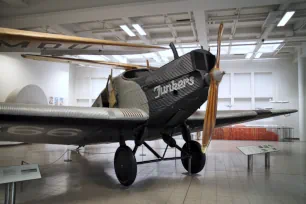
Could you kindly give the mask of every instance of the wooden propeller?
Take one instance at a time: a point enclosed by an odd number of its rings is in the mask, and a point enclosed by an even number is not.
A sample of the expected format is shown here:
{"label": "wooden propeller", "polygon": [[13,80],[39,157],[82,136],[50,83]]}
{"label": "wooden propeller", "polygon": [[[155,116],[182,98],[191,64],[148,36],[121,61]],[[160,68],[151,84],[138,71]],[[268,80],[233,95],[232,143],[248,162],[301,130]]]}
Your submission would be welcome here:
{"label": "wooden propeller", "polygon": [[207,100],[207,104],[205,116],[204,121],[202,137],[202,150],[204,154],[206,152],[211,139],[212,133],[215,126],[216,120],[217,107],[218,97],[218,87],[221,80],[225,72],[221,71],[220,68],[220,58],[221,40],[223,32],[224,26],[223,28],[223,23],[221,23],[219,29],[218,33],[217,52],[217,56],[216,63],[213,69],[209,72],[210,78],[210,83],[208,96]]}

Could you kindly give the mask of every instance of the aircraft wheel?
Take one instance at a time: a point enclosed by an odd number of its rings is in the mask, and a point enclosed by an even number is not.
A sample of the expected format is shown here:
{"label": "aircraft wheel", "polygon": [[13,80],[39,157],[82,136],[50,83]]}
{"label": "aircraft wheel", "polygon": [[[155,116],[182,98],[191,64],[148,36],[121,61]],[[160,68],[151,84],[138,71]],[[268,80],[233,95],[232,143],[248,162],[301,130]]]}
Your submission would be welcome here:
{"label": "aircraft wheel", "polygon": [[116,151],[114,161],[115,172],[118,179],[121,184],[125,186],[129,186],[135,181],[137,173],[137,164],[136,159],[131,149],[127,146],[120,146]]}
{"label": "aircraft wheel", "polygon": [[[198,173],[199,172],[204,168],[206,160],[206,155],[202,153],[201,147],[199,143],[195,141],[189,141],[189,145],[190,149],[188,149],[187,144],[187,143],[184,144],[182,148],[185,151],[190,153],[192,157],[191,162],[191,173],[194,174]],[[182,164],[187,171],[188,171],[188,166],[189,160],[188,158],[186,159],[182,159]],[[188,155],[184,152],[181,152],[181,157],[187,156]]]}

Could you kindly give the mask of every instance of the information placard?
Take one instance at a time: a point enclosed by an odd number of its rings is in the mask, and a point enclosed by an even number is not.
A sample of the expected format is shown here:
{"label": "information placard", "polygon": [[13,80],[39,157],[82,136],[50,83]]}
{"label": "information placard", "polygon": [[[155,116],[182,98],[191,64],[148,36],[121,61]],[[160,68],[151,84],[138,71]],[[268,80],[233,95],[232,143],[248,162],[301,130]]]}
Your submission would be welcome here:
{"label": "information placard", "polygon": [[271,145],[259,145],[257,146],[247,146],[237,147],[243,154],[247,155],[251,155],[264,153],[275,152],[279,151],[279,150]]}
{"label": "information placard", "polygon": [[40,179],[41,177],[40,171],[38,165],[39,164],[31,164],[29,165],[12,166],[4,167],[0,167],[0,184],[10,183],[24,181],[36,179]]}

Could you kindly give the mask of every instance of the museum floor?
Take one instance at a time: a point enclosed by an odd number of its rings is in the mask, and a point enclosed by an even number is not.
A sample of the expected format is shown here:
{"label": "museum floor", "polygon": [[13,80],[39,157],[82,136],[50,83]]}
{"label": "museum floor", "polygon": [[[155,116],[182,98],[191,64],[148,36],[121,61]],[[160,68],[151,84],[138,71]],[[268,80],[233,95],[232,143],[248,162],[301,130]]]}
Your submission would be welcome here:
{"label": "museum floor", "polygon": [[[213,140],[209,149],[206,166],[200,174],[193,176],[186,175],[180,161],[171,161],[142,165],[138,166],[138,175],[134,184],[128,188],[122,187],[117,180],[113,167],[113,156],[118,144],[96,145],[83,148],[80,155],[73,152],[71,156],[73,161],[69,163],[64,162],[65,156],[53,164],[50,164],[59,158],[66,150],[68,146],[52,145],[24,145],[0,148],[0,166],[19,165],[22,160],[32,163],[39,163],[43,179],[24,182],[22,193],[19,184],[17,188],[17,203],[37,204],[102,204],[107,203],[138,204],[169,203],[173,204],[188,203],[196,204],[231,203],[251,204],[266,203],[272,204],[277,203],[285,204],[306,203],[306,143],[300,142],[283,143],[275,142],[231,141],[221,141]],[[235,146],[244,146],[253,144],[272,144],[281,150],[276,153],[271,153],[271,166],[269,170],[265,170],[264,163],[264,155],[254,155],[254,168],[252,172],[247,172],[247,157],[237,150]],[[141,156],[142,152],[141,147],[137,153],[137,161],[154,157],[143,147],[143,153],[147,156]],[[161,152],[165,146],[161,141],[150,142],[153,147]],[[0,203],[3,203],[4,192],[3,185],[1,185],[0,194]],[[171,149],[166,155],[174,155],[175,151]],[[179,140],[179,145],[183,144],[183,140]],[[75,146],[69,146],[70,150]]]}

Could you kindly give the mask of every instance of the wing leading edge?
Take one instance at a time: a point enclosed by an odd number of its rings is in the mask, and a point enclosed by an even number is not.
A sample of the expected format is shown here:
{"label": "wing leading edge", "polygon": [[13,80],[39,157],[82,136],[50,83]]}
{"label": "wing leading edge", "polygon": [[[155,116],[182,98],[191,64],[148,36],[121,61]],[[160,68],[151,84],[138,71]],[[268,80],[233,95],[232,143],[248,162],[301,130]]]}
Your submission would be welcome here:
{"label": "wing leading edge", "polygon": [[[238,124],[236,123],[246,122],[268,118],[283,115],[285,115],[297,112],[298,111],[293,109],[290,109],[286,110],[244,110],[222,111],[218,111],[217,114],[216,123],[216,127],[221,127],[229,125]],[[205,111],[197,111],[192,115],[188,118],[187,123],[193,131],[201,131],[203,126],[203,120],[205,113]]]}
{"label": "wing leading edge", "polygon": [[80,145],[104,142],[118,142],[122,130],[126,131],[125,135],[129,140],[129,137],[133,137],[133,129],[146,122],[148,118],[148,114],[139,109],[102,108],[86,107],[70,107],[15,104],[0,103],[0,141],[14,141],[32,143],[68,144],[73,144]]}
{"label": "wing leading edge", "polygon": [[128,43],[115,41],[96,39],[73,36],[62,35],[58,34],[43,33],[30,31],[5,28],[0,28],[0,52],[41,52],[45,55],[48,54],[56,55],[59,50],[61,55],[66,54],[71,54],[75,55],[80,54],[114,55],[133,54],[140,54],[165,50],[166,48],[156,46]]}

